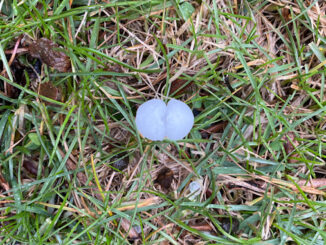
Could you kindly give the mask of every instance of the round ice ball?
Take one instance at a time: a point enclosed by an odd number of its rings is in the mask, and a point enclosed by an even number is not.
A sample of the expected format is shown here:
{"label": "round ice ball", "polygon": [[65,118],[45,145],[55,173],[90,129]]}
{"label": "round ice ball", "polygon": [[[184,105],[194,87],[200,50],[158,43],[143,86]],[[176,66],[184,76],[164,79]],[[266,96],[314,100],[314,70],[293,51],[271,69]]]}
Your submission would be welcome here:
{"label": "round ice ball", "polygon": [[136,124],[137,128],[142,135],[147,138],[151,140],[163,140],[165,136],[165,116],[167,108],[165,103],[161,100],[157,99],[152,99],[142,104],[138,109],[136,115]]}
{"label": "round ice ball", "polygon": [[136,115],[136,124],[137,128],[142,135],[147,138],[151,140],[162,140],[166,137],[172,140],[178,140],[184,138],[190,131],[194,123],[194,118],[193,114],[191,110],[185,103],[178,100],[173,99],[169,102],[167,106],[162,100],[156,99],[152,99],[142,104],[138,109]]}
{"label": "round ice ball", "polygon": [[166,117],[166,125],[165,123],[166,131],[166,137],[169,139],[174,140],[178,140],[184,138],[190,131],[193,126],[194,122],[194,116],[191,110],[188,105],[187,106],[184,102],[177,100],[173,99],[168,102],[167,106]]}

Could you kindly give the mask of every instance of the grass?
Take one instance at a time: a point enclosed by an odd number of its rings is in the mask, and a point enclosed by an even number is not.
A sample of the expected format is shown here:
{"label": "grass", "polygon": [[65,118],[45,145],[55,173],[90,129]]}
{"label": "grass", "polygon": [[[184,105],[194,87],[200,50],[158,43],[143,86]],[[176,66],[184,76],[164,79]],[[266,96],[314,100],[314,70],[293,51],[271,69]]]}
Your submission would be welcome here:
{"label": "grass", "polygon": [[[256,0],[236,1],[179,1],[175,0],[137,1],[56,1],[45,0],[41,1],[0,1],[1,14],[0,33],[1,78],[0,87],[0,244],[267,244],[324,244],[326,239],[325,226],[326,146],[325,51],[326,5],[324,1],[273,1]],[[176,142],[170,141],[152,142],[143,138],[137,131],[134,120],[138,105],[152,98],[170,99],[175,98],[186,102],[196,115],[194,127],[186,138]],[[72,69],[59,73],[45,61],[37,74],[37,59],[32,57],[27,45],[43,37],[50,39],[68,55]],[[56,88],[46,94],[40,93],[40,85],[49,82]],[[188,187],[196,181],[201,187],[200,192],[191,194]],[[173,172],[173,178],[161,176],[166,166]],[[159,177],[168,182],[169,188],[163,188]]]}

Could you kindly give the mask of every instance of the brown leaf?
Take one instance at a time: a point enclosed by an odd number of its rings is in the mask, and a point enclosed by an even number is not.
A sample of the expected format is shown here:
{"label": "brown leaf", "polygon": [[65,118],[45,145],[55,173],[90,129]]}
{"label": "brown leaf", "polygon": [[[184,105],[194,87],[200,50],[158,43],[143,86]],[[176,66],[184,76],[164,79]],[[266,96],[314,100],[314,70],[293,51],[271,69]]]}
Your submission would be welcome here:
{"label": "brown leaf", "polygon": [[33,175],[37,175],[38,171],[38,167],[36,163],[35,162],[31,160],[26,159],[23,161],[23,165],[24,167],[29,173]]}
{"label": "brown leaf", "polygon": [[60,48],[57,44],[50,40],[46,38],[41,38],[29,45],[29,47],[30,55],[35,58],[41,59],[42,62],[60,72],[66,72],[70,70],[71,66],[70,58],[64,52],[57,50]]}
{"label": "brown leaf", "polygon": [[157,177],[154,183],[158,183],[161,187],[165,189],[169,189],[171,185],[174,178],[174,176],[173,178],[174,172],[170,169],[165,167],[159,172]]}
{"label": "brown leaf", "polygon": [[[20,63],[17,59],[14,59],[11,63],[10,67],[14,80],[14,82],[22,86],[25,86],[26,82],[26,79],[24,75],[24,71],[27,70],[27,73],[29,73],[25,66]],[[18,98],[20,91],[21,90],[5,82],[4,85],[4,91],[7,96],[11,98]],[[2,75],[7,78],[8,78],[7,72]]]}
{"label": "brown leaf", "polygon": [[288,8],[282,8],[282,15],[285,20],[286,21],[290,21],[291,20],[291,16],[290,11]]}
{"label": "brown leaf", "polygon": [[228,123],[227,121],[223,121],[215,124],[213,124],[208,128],[202,131],[206,131],[208,133],[212,133],[223,132],[223,131],[226,127]]}
{"label": "brown leaf", "polygon": [[[293,132],[289,132],[283,139],[285,140],[284,148],[287,155],[291,154],[290,157],[297,158],[299,157],[299,154],[294,152],[295,148],[299,145],[298,141],[295,138],[295,134]],[[295,163],[299,161],[295,159],[294,159],[289,159],[290,164],[291,163]]]}
{"label": "brown leaf", "polygon": [[5,85],[4,88],[5,95],[10,98],[17,98],[19,93],[19,90],[11,85],[7,83],[3,84]]}
{"label": "brown leaf", "polygon": [[186,86],[186,83],[189,81],[181,79],[176,79],[176,80],[172,82],[170,90],[170,94],[172,94],[176,92],[176,95],[180,95],[184,93],[188,90],[192,83],[193,82],[189,82]]}
{"label": "brown leaf", "polygon": [[207,139],[209,138],[211,134],[216,133],[223,132],[223,131],[226,127],[228,123],[229,122],[223,121],[221,122],[220,122],[212,124],[211,125],[210,127],[206,129],[200,130],[200,132],[202,136],[202,138]]}
{"label": "brown leaf", "polygon": [[54,100],[60,101],[61,97],[61,91],[50,82],[46,82],[48,83],[43,83],[39,85],[39,92],[37,92],[41,95],[51,99]]}

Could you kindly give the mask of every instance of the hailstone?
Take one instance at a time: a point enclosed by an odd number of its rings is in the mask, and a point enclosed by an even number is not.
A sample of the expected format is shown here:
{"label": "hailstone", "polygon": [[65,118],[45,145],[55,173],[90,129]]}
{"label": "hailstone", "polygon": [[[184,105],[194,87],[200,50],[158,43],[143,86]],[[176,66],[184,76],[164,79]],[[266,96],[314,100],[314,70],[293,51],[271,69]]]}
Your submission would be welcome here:
{"label": "hailstone", "polygon": [[152,99],[142,104],[138,109],[136,115],[136,124],[137,128],[142,135],[147,138],[153,140],[163,140],[165,136],[165,115],[167,110],[166,105],[162,100],[156,99]]}
{"label": "hailstone", "polygon": [[194,116],[190,108],[185,103],[178,100],[173,99],[169,101],[167,105],[161,100],[157,99],[152,99],[142,104],[138,109],[136,115],[136,124],[137,128],[142,135],[147,138],[151,140],[163,140],[165,137],[171,140],[179,140],[185,137],[190,131],[193,126],[194,122]]}

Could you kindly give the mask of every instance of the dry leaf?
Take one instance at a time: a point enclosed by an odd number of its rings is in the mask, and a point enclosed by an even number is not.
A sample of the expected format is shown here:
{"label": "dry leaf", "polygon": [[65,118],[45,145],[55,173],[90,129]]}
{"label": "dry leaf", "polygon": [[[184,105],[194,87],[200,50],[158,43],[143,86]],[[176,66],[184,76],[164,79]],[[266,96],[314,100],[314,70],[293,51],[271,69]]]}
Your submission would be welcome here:
{"label": "dry leaf", "polygon": [[60,72],[66,72],[70,70],[71,64],[69,56],[67,56],[64,52],[60,51],[59,52],[59,47],[57,44],[50,40],[46,38],[42,38],[30,44],[29,49],[30,53],[32,57],[40,59],[42,62]]}
{"label": "dry leaf", "polygon": [[157,177],[155,181],[155,183],[157,183],[164,189],[169,189],[171,185],[174,178],[174,176],[173,178],[174,172],[170,169],[165,167],[159,172]]}
{"label": "dry leaf", "polygon": [[176,80],[172,82],[170,90],[170,94],[177,93],[174,95],[179,95],[183,94],[191,87],[192,83],[193,82],[189,82],[186,86],[186,83],[189,81],[181,79],[176,79]]}
{"label": "dry leaf", "polygon": [[284,148],[287,155],[291,154],[290,157],[293,157],[288,161],[291,163],[295,163],[299,161],[297,160],[292,158],[298,158],[300,154],[292,152],[295,150],[295,149],[299,144],[297,140],[295,138],[295,134],[292,132],[290,132],[286,135],[288,136],[284,136],[284,140],[286,141],[284,145]]}
{"label": "dry leaf", "polygon": [[227,121],[221,121],[223,122],[219,122],[215,124],[212,124],[209,128],[201,130],[201,135],[202,133],[203,138],[208,138],[210,134],[214,133],[223,132],[223,131],[226,127],[228,123]]}
{"label": "dry leaf", "polygon": [[38,167],[36,163],[35,162],[31,160],[26,159],[23,161],[23,165],[24,167],[29,173],[33,175],[37,175],[38,171]]}
{"label": "dry leaf", "polygon": [[[26,82],[26,77],[25,79],[24,71],[27,70],[27,74],[28,73],[31,80],[33,80],[33,78],[29,70],[16,59],[14,59],[10,66],[11,72],[13,76],[14,80],[14,82],[22,86],[25,86]],[[10,98],[18,98],[19,95],[21,91],[17,88],[13,86],[8,83],[4,83],[4,91],[6,95]],[[6,72],[5,74],[2,75],[7,78],[8,78],[8,76]]]}
{"label": "dry leaf", "polygon": [[50,82],[46,82],[48,83],[43,83],[39,85],[39,94],[46,97],[51,99],[53,100],[60,101],[61,99],[61,91]]}

